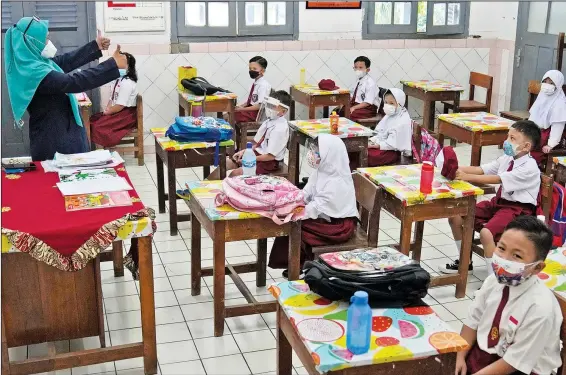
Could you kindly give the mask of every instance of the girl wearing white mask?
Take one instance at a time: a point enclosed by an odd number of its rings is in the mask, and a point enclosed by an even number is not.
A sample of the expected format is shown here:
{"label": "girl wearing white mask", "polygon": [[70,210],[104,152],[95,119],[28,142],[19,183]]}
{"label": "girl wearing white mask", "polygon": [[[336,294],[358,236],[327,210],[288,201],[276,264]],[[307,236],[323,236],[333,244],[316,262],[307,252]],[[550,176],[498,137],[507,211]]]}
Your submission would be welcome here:
{"label": "girl wearing white mask", "polygon": [[541,143],[531,151],[531,155],[540,165],[546,154],[561,143],[566,122],[566,96],[562,88],[564,81],[564,76],[559,70],[549,70],[543,77],[540,92],[535,102],[529,111],[530,115],[529,119],[537,124],[541,130]]}
{"label": "girl wearing white mask", "polygon": [[[308,148],[307,161],[314,170],[303,190],[305,197],[305,218],[302,222],[302,242],[301,263],[313,258],[311,247],[344,243],[354,235],[357,223],[358,212],[356,206],[355,190],[349,166],[348,155],[343,141],[337,137],[329,134],[322,134],[317,137],[317,144],[311,144]],[[288,260],[288,237],[277,237],[273,245],[269,261],[269,268],[287,268]]]}
{"label": "girl wearing white mask", "polygon": [[384,108],[385,116],[378,124],[375,130],[377,134],[369,139],[368,159],[368,165],[371,167],[396,164],[400,159],[401,153],[411,154],[412,129],[410,116],[404,106],[406,99],[406,95],[402,90],[395,88],[390,88],[384,96]]}

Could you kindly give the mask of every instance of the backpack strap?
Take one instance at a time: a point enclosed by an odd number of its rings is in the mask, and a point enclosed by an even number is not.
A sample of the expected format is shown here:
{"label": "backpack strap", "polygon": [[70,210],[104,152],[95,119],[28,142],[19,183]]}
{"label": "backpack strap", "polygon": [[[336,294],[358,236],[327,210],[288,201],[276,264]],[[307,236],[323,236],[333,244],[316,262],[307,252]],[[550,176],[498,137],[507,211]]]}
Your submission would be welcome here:
{"label": "backpack strap", "polygon": [[283,220],[279,219],[279,218],[275,212],[271,218],[276,224],[281,225],[288,223],[292,218],[294,214],[293,212],[290,212]]}

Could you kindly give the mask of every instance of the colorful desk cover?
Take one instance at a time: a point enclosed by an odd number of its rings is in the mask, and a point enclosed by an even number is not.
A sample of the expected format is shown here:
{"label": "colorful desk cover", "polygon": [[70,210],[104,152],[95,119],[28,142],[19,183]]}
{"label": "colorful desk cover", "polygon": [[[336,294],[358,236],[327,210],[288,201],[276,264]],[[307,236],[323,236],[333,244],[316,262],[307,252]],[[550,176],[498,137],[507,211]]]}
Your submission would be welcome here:
{"label": "colorful desk cover", "polygon": [[460,113],[442,114],[438,116],[438,119],[468,130],[473,132],[496,131],[503,131],[507,132],[510,126],[515,122],[486,112],[470,112],[468,113]]}
{"label": "colorful desk cover", "polygon": [[468,348],[467,342],[446,323],[440,319],[430,307],[426,306],[398,309],[373,309],[371,345],[368,352],[361,355],[354,355],[346,347],[347,311],[349,304],[345,302],[332,302],[310,291],[309,286],[302,281],[286,281],[271,285],[269,289],[301,337],[302,341],[312,357],[319,373],[353,367],[409,360],[464,350]]}
{"label": "colorful desk cover", "polygon": [[[176,151],[189,149],[206,148],[211,148],[216,146],[216,143],[204,142],[180,142],[169,138],[164,135],[168,129],[168,128],[151,128],[150,130],[162,148],[167,151]],[[236,143],[232,140],[220,142],[220,146],[225,146],[227,147],[232,146]],[[230,127],[227,124],[226,127]]]}
{"label": "colorful desk cover", "polygon": [[340,88],[339,89],[330,91],[324,90],[319,89],[319,87],[315,85],[307,85],[309,84],[300,85],[296,84],[298,85],[293,85],[293,88],[304,93],[308,95],[314,96],[319,95],[329,95],[346,94],[350,94],[350,89]]}
{"label": "colorful desk cover", "polygon": [[464,91],[464,89],[461,85],[442,80],[416,80],[418,81],[401,80],[400,82],[404,85],[422,90],[426,92],[427,91]]}
{"label": "colorful desk cover", "polygon": [[[324,119],[302,120],[293,121],[289,122],[290,126],[298,131],[307,135],[312,138],[316,138],[320,134],[330,134],[330,127],[329,118]],[[340,138],[361,137],[370,137],[374,135],[372,130],[346,118],[341,117],[339,120],[339,134],[336,135]]]}
{"label": "colorful desk cover", "polygon": [[435,168],[433,184],[433,190],[431,194],[425,195],[420,192],[421,163],[420,164],[405,165],[365,168],[358,169],[358,171],[366,176],[375,183],[383,187],[388,192],[403,202],[403,206],[408,206],[431,202],[438,199],[457,198],[468,196],[476,196],[485,194],[483,190],[467,182],[458,180],[451,181],[442,176],[439,169]]}
{"label": "colorful desk cover", "polygon": [[[206,100],[207,102],[227,99],[237,99],[237,95],[233,93],[222,93],[224,94],[212,95],[208,95],[206,96]],[[190,93],[182,91],[178,91],[182,98],[188,102],[197,101],[202,101],[204,98],[204,96],[200,96]]]}
{"label": "colorful desk cover", "polygon": [[550,251],[545,261],[546,267],[537,276],[551,289],[566,299],[566,248],[562,247]]}
{"label": "colorful desk cover", "polygon": [[566,156],[561,156],[563,157],[554,157],[553,159],[553,163],[556,164],[560,164],[564,166],[566,166]]}

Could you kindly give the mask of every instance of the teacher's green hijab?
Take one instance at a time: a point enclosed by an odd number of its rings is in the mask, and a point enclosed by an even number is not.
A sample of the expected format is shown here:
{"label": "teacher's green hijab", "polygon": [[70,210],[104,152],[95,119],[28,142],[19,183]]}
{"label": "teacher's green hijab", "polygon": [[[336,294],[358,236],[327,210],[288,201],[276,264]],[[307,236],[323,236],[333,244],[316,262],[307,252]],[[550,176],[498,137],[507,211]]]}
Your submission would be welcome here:
{"label": "teacher's green hijab", "polygon": [[[22,118],[34,95],[40,83],[51,71],[64,72],[53,60],[40,56],[46,45],[49,23],[45,20],[40,20],[35,17],[24,17],[15,25],[8,29],[5,38],[5,61],[7,85],[15,123],[21,129],[23,125]],[[82,126],[78,102],[74,94],[67,94],[69,98],[74,117],[78,125]]]}

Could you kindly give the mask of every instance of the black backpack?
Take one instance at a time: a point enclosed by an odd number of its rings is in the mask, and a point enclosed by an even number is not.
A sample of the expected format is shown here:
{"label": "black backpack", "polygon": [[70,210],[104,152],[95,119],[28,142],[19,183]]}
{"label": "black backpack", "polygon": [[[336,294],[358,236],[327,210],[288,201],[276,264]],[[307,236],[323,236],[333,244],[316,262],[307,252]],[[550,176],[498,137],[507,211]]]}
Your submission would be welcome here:
{"label": "black backpack", "polygon": [[365,272],[357,271],[344,271],[335,269],[318,260],[308,261],[303,265],[304,280],[314,292],[330,300],[349,300],[356,291],[366,291],[369,296],[369,302],[372,307],[404,307],[424,304],[421,299],[426,296],[430,282],[430,274],[417,264],[406,265],[389,270]]}
{"label": "black backpack", "polygon": [[193,77],[195,78],[181,80],[181,84],[182,84],[184,88],[190,91],[196,95],[211,95],[217,92],[229,92],[229,91],[211,84],[205,79],[201,77]]}

